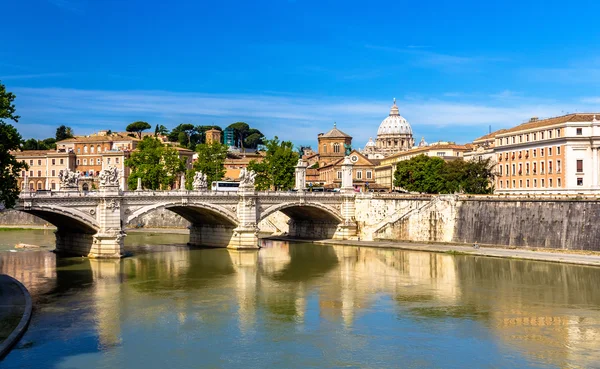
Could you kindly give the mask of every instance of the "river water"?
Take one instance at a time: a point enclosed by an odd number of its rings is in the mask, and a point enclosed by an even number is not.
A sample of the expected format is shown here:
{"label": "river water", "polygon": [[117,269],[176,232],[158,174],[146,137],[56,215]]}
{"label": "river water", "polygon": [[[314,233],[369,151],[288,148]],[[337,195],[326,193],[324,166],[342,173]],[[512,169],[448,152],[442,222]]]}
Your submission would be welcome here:
{"label": "river water", "polygon": [[0,368],[410,368],[600,368],[600,268],[515,260],[394,250],[303,244],[268,241],[259,252],[239,252],[222,249],[190,249],[184,246],[188,235],[158,234],[130,234],[125,245],[134,256],[119,261],[78,258],[57,258],[48,250],[9,252],[17,241],[52,246],[54,242],[52,231],[0,231],[0,271],[22,280],[34,297],[35,308],[30,327],[17,346],[0,364]]}

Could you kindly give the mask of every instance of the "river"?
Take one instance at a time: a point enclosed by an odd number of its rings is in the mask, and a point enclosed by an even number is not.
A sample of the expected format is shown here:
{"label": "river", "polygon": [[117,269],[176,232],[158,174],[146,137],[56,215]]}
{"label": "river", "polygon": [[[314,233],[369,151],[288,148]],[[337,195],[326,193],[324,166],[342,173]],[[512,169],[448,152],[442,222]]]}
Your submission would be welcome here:
{"label": "river", "polygon": [[[119,261],[58,258],[49,251],[54,244],[53,231],[35,230],[0,231],[0,272],[21,279],[33,296],[35,308],[29,329],[13,351],[0,364],[4,368],[434,368],[600,368],[600,268],[516,260],[407,251],[266,241],[260,251],[242,252],[223,249],[190,249],[184,245],[188,235],[131,233],[126,239],[126,248],[134,255]],[[43,250],[9,252],[19,242],[50,246]]]}

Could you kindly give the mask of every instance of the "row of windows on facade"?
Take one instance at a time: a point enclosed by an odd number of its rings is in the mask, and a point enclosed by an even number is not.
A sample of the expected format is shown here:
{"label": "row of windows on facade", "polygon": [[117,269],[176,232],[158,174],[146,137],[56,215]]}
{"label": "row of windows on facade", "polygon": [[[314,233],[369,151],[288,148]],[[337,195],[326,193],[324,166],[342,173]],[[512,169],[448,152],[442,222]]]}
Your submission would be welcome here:
{"label": "row of windows on facade", "polygon": [[[508,145],[510,141],[513,144],[526,142],[535,141],[539,139],[542,140],[546,138],[549,139],[553,138],[553,130],[555,133],[555,137],[557,138],[561,137],[561,128],[555,129],[550,129],[546,131],[540,131],[532,133],[517,135],[498,139],[498,145]],[[582,135],[582,128],[576,128],[576,135]]]}
{"label": "row of windows on facade", "polygon": [[[363,171],[359,170],[355,171],[355,178],[358,179],[362,179],[363,177]],[[372,171],[366,171],[366,179],[372,179]],[[337,171],[337,179],[342,179],[342,171]]]}
{"label": "row of windows on facade", "polygon": [[[82,165],[88,165],[88,159],[83,158],[82,161],[79,160],[81,159],[77,159],[76,161],[76,165],[80,165],[81,162],[84,164]],[[96,158],[96,165],[101,165],[102,163],[102,159],[100,158]],[[89,161],[89,165],[94,165],[94,158],[90,158]],[[107,164],[111,164],[111,158],[106,158],[106,162]],[[119,164],[120,163],[119,158],[115,158],[115,164]]]}
{"label": "row of windows on facade", "polygon": [[[520,158],[518,159],[524,158],[529,158],[529,154],[530,150],[519,150],[518,152],[514,151],[509,154],[508,152],[498,154],[498,161],[513,159]],[[552,157],[553,153],[553,147],[547,147],[547,155]],[[540,157],[543,157],[545,154],[545,148],[539,148]],[[561,147],[556,145],[556,155],[561,155]],[[537,149],[532,149],[532,157],[535,158],[537,157]]]}
{"label": "row of windows on facade", "polygon": [[[82,171],[84,172],[76,171],[82,175],[87,176],[93,176],[98,174],[100,172],[95,172],[94,170],[90,170],[88,171]],[[50,173],[51,173],[50,177],[56,177],[56,170],[51,170]],[[37,177],[42,177],[42,171],[38,169],[37,173]],[[32,170],[30,171],[29,172],[29,177],[34,177],[34,173],[36,173]],[[25,177],[27,173],[26,174],[26,170],[21,172],[21,177]]]}
{"label": "row of windows on facade", "polygon": [[[499,186],[502,190],[502,188],[523,188],[523,180],[519,180],[518,185],[520,186],[516,187],[516,183],[517,184],[516,180],[512,180],[512,187],[508,186],[510,185],[509,179],[505,181],[499,181]],[[531,182],[528,178],[525,182],[525,188],[538,188],[538,183],[537,179],[533,179]],[[545,183],[546,185],[545,179],[541,178],[540,181],[540,188],[546,188]],[[548,182],[548,188],[553,188],[553,179],[549,177]],[[577,186],[583,186],[583,178],[577,178]],[[557,188],[562,187],[561,179],[559,177],[556,182]],[[530,187],[530,183],[534,184]]]}
{"label": "row of windows on facade", "polygon": [[[40,166],[42,165],[42,161],[44,160],[44,165],[46,159],[40,160],[42,159],[38,159],[37,161],[37,165]],[[56,165],[56,159],[51,159],[51,165]],[[59,159],[59,164],[62,165],[64,164],[64,159]],[[34,165],[34,160],[29,160],[29,165],[32,166]],[[23,162],[25,162],[24,160]]]}
{"label": "row of windows on facade", "polygon": [[[85,145],[83,147],[83,153],[88,153],[88,147],[89,146]],[[98,153],[102,152],[102,148],[101,145],[97,145],[97,151]],[[90,150],[89,148],[90,153],[95,153],[95,148],[94,146],[90,146]],[[81,153],[81,149],[79,146],[77,149],[77,153]],[[110,147],[106,146],[104,150],[104,151],[108,151]]]}
{"label": "row of windows on facade", "polygon": [[[333,153],[340,153],[341,147],[342,146],[338,143],[334,143],[333,146]],[[327,144],[323,144],[323,153],[327,153]]]}
{"label": "row of windows on facade", "polygon": [[[516,164],[512,164],[512,171],[513,172],[509,172],[509,164],[504,165],[505,171],[503,174],[503,166],[499,164],[499,176],[508,175],[511,173],[514,175],[518,174],[521,175],[523,174],[523,164],[519,162],[518,167],[518,173],[517,170]],[[583,173],[583,159],[576,159],[576,173]],[[561,164],[561,160],[556,160],[556,173],[561,173],[562,169]],[[553,173],[552,161],[549,160],[547,165],[548,171],[548,175]],[[541,160],[540,165],[540,174],[545,174],[545,162]],[[531,167],[532,171],[531,174],[537,174],[537,162],[533,162]],[[528,175],[530,174],[530,163],[525,163],[525,174]]]}

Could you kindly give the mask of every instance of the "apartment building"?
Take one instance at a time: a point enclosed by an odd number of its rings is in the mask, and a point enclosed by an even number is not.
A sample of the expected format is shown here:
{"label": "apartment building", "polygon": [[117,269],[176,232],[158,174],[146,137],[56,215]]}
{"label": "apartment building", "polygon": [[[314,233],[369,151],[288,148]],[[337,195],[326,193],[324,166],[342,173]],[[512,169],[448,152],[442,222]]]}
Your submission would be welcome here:
{"label": "apartment building", "polygon": [[18,161],[24,162],[29,165],[29,170],[22,170],[18,179],[18,186],[24,191],[26,183],[30,190],[56,190],[60,189],[60,182],[58,176],[59,171],[66,168],[74,170],[76,161],[74,154],[66,151],[48,150],[29,150],[25,151],[12,152]]}
{"label": "apartment building", "polygon": [[495,193],[591,193],[600,191],[598,173],[599,169],[598,150],[600,143],[600,114],[576,113],[540,120],[534,117],[530,121],[498,133],[494,137],[495,142],[494,153],[497,161],[496,170]]}

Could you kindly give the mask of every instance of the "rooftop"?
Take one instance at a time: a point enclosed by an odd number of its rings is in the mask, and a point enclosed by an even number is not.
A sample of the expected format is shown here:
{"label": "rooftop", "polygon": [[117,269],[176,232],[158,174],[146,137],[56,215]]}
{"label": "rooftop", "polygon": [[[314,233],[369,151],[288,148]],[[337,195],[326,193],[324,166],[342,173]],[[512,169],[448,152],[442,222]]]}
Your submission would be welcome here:
{"label": "rooftop", "polygon": [[318,138],[352,138],[351,136],[343,132],[336,127],[336,123],[334,121],[334,126],[331,130],[324,134],[320,134]]}
{"label": "rooftop", "polygon": [[571,122],[591,122],[595,119],[600,118],[600,113],[573,113],[566,115],[544,119],[540,120],[535,117],[526,122],[497,134],[498,135],[503,135],[515,132],[551,126],[558,124],[566,123]]}

